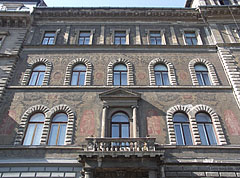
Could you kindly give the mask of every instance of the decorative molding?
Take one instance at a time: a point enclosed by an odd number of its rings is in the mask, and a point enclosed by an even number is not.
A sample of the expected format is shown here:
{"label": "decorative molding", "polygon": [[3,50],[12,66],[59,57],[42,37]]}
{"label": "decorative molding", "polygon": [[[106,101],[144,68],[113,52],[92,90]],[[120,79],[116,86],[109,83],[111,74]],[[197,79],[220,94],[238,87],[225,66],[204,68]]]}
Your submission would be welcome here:
{"label": "decorative molding", "polygon": [[221,124],[218,116],[216,112],[210,107],[209,106],[200,104],[201,105],[197,105],[192,108],[192,110],[191,110],[193,115],[196,116],[196,114],[203,111],[204,112],[208,113],[210,115],[214,128],[218,142],[219,145],[225,145],[227,144],[226,140]]}
{"label": "decorative molding", "polygon": [[22,81],[22,85],[28,85],[31,75],[33,68],[37,66],[37,65],[44,64],[46,66],[45,73],[43,81],[43,84],[42,85],[44,86],[49,84],[50,76],[52,69],[52,63],[48,61],[49,60],[44,58],[41,58],[37,59],[28,64]]}
{"label": "decorative molding", "polygon": [[189,62],[189,70],[193,84],[194,85],[199,85],[195,70],[195,65],[198,64],[202,64],[206,66],[208,70],[208,72],[211,82],[211,84],[216,86],[221,84],[220,83],[219,81],[213,65],[208,61],[204,59],[198,58],[196,59],[194,59]]}
{"label": "decorative molding", "polygon": [[107,85],[113,85],[113,69],[114,65],[118,64],[119,63],[125,64],[127,67],[127,71],[128,69],[127,75],[128,85],[134,85],[134,78],[133,67],[132,63],[125,59],[124,59],[121,58],[117,59],[113,61],[108,64],[107,79]]}
{"label": "decorative molding", "polygon": [[52,108],[47,114],[44,125],[43,130],[41,141],[42,146],[43,145],[46,145],[47,143],[50,131],[51,123],[52,118],[58,113],[62,112],[68,115],[68,121],[66,130],[65,143],[64,145],[71,145],[73,140],[75,117],[74,113],[69,106],[62,104],[63,105],[59,105]]}
{"label": "decorative molding", "polygon": [[[17,145],[18,145],[22,144],[24,136],[28,123],[29,120],[32,115],[38,112],[43,113],[45,116],[45,120],[44,125],[46,121],[46,115],[49,110],[48,107],[47,107],[43,105],[36,105],[31,107],[22,115],[21,120],[17,133],[14,144]],[[43,138],[43,135],[42,136]],[[42,141],[42,138],[41,139]]]}
{"label": "decorative molding", "polygon": [[160,58],[155,58],[157,59],[153,59],[149,64],[148,67],[149,71],[150,85],[152,86],[156,85],[156,83],[154,71],[154,66],[157,64],[162,64],[166,65],[168,69],[168,73],[169,79],[171,85],[177,85],[176,77],[174,68],[173,64],[164,59]]}
{"label": "decorative molding", "polygon": [[84,64],[86,67],[85,84],[83,84],[88,86],[91,85],[92,81],[92,63],[89,62],[89,60],[83,58],[79,58],[74,60],[69,63],[66,69],[65,79],[64,81],[64,85],[70,85],[71,83],[72,70],[75,65],[80,64]]}

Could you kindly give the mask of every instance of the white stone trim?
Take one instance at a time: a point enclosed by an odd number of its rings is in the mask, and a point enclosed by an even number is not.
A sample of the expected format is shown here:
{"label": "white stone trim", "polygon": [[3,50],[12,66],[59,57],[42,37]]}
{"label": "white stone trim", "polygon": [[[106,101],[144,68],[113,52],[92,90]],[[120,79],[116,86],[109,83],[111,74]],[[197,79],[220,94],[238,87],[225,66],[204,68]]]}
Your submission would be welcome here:
{"label": "white stone trim", "polygon": [[127,67],[127,77],[128,85],[134,85],[134,78],[133,67],[132,63],[125,59],[120,58],[112,61],[108,64],[107,79],[107,85],[113,85],[113,66],[119,63],[121,64],[125,64]]}
{"label": "white stone trim", "polygon": [[[43,113],[45,116],[45,123],[46,121],[46,115],[49,110],[46,106],[42,105],[36,105],[31,107],[22,115],[21,120],[17,133],[15,140],[14,145],[18,145],[22,144],[26,130],[28,123],[29,120],[32,115],[39,112],[39,113]],[[42,138],[41,139],[42,141]]]}
{"label": "white stone trim", "polygon": [[62,112],[68,115],[68,120],[66,132],[65,141],[65,145],[71,145],[73,141],[74,127],[75,121],[75,117],[74,113],[69,106],[62,104],[63,105],[59,105],[52,108],[47,114],[44,125],[43,130],[41,142],[42,145],[46,145],[47,144],[50,131],[51,123],[52,118],[58,113]]}
{"label": "white stone trim", "polygon": [[236,43],[236,39],[234,38],[233,34],[228,25],[224,25],[225,30],[228,37],[229,37],[230,43]]}
{"label": "white stone trim", "polygon": [[152,86],[156,85],[156,83],[154,71],[154,66],[157,64],[162,64],[166,65],[168,69],[168,73],[169,81],[171,85],[177,85],[175,70],[173,64],[169,62],[165,59],[159,58],[155,58],[157,59],[154,59],[150,62],[148,66],[149,72],[150,85]]}
{"label": "white stone trim", "polygon": [[200,112],[205,112],[209,114],[211,118],[213,126],[215,131],[216,137],[218,144],[219,145],[225,145],[227,144],[225,136],[221,125],[220,120],[216,112],[210,107],[209,106],[200,104],[201,105],[197,105],[193,107],[191,111],[192,111],[192,113],[196,118],[196,114]]}
{"label": "white stone trim", "polygon": [[198,58],[194,59],[189,62],[189,70],[191,77],[193,85],[199,85],[196,74],[195,69],[195,65],[198,64],[202,64],[206,66],[208,70],[209,77],[211,82],[211,84],[215,86],[220,85],[220,82],[219,81],[213,65],[208,61],[204,59]]}
{"label": "white stone trim", "polygon": [[88,85],[87,86],[91,85],[92,81],[92,63],[89,62],[89,60],[83,58],[79,58],[74,60],[69,63],[66,69],[65,79],[64,81],[64,85],[69,85],[71,84],[72,70],[75,65],[80,64],[84,64],[86,67],[85,81],[84,85]]}
{"label": "white stone trim", "polygon": [[203,44],[200,34],[200,29],[196,28],[182,28],[184,29],[180,29],[181,34],[182,32],[182,36],[184,43],[184,45],[187,45],[185,37],[185,33],[186,31],[190,31],[195,32],[195,33],[197,40],[197,45],[203,45]]}
{"label": "white stone trim", "polygon": [[37,65],[44,64],[46,67],[43,81],[42,85],[45,86],[49,84],[50,76],[52,69],[52,63],[47,60],[49,59],[42,58],[38,58],[40,59],[36,59],[31,62],[27,65],[27,69],[26,70],[22,81],[22,85],[28,85],[31,75],[33,68],[37,66]]}

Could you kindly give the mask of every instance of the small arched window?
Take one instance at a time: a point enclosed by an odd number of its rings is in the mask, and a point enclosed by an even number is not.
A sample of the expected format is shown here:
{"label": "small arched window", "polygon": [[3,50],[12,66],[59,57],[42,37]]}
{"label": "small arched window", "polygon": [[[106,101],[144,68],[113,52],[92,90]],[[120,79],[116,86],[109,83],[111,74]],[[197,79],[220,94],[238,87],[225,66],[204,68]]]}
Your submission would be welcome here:
{"label": "small arched window", "polygon": [[77,65],[73,68],[72,73],[71,85],[83,86],[85,83],[85,82],[86,66],[83,64],[79,64]]}
{"label": "small arched window", "polygon": [[173,119],[174,124],[174,128],[175,132],[177,145],[191,145],[193,144],[190,129],[189,124],[189,120],[186,114],[182,113],[175,113]]}
{"label": "small arched window", "polygon": [[206,66],[201,64],[197,64],[196,66],[195,64],[195,70],[199,85],[211,85],[211,83],[209,79],[209,77],[208,70]]}
{"label": "small arched window", "polygon": [[130,137],[129,124],[129,119],[127,115],[121,112],[117,113],[112,116],[111,125],[111,134],[112,138],[128,138]]}
{"label": "small arched window", "polygon": [[45,75],[46,66],[42,64],[40,65],[39,65],[33,68],[33,70],[31,74],[30,80],[29,81],[29,85],[32,86],[38,86],[43,84],[44,75]]}
{"label": "small arched window", "polygon": [[199,113],[197,114],[196,115],[196,119],[200,136],[201,141],[202,145],[217,145],[216,137],[214,132],[212,123],[211,119],[209,115],[205,113]]}
{"label": "small arched window", "polygon": [[168,75],[168,70],[166,66],[162,64],[157,64],[156,66],[155,64],[154,71],[155,75],[156,85],[160,86],[163,85],[170,85]]}
{"label": "small arched window", "polygon": [[40,145],[40,141],[42,134],[43,127],[44,121],[45,119],[44,114],[40,113],[35,113],[29,120],[27,130],[25,135],[23,145]]}
{"label": "small arched window", "polygon": [[66,130],[68,120],[68,116],[64,113],[60,113],[56,115],[55,115],[53,119],[52,118],[50,133],[48,143],[48,145],[64,145],[65,142]]}
{"label": "small arched window", "polygon": [[127,67],[123,64],[118,64],[114,66],[114,70],[113,75],[114,75],[113,80],[114,85],[120,86],[123,85],[127,85]]}

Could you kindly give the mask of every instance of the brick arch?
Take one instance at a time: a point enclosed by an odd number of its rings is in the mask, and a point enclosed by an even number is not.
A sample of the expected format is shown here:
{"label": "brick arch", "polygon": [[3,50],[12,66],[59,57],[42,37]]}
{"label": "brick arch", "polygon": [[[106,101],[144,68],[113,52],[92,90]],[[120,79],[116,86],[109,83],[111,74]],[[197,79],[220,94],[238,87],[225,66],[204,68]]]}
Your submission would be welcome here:
{"label": "brick arch", "polygon": [[78,64],[84,64],[86,67],[85,84],[83,85],[91,85],[92,79],[92,63],[89,62],[89,60],[82,58],[77,58],[79,59],[75,59],[69,63],[66,69],[65,79],[64,81],[64,85],[70,85],[71,81],[72,71],[73,67]]}
{"label": "brick arch", "polygon": [[26,70],[22,81],[22,85],[28,85],[31,75],[33,68],[37,66],[37,65],[44,64],[46,66],[43,82],[42,86],[43,85],[45,86],[49,84],[50,76],[52,69],[52,63],[47,60],[49,59],[42,58],[38,58],[40,59],[36,59],[27,65],[27,69]]}
{"label": "brick arch", "polygon": [[18,129],[17,134],[15,141],[15,143],[13,144],[17,145],[22,144],[24,136],[28,123],[29,120],[32,115],[36,113],[43,113],[45,115],[45,119],[44,124],[46,121],[46,117],[47,113],[49,110],[46,106],[42,105],[36,105],[31,107],[26,111],[25,112],[21,118],[21,121]]}
{"label": "brick arch", "polygon": [[47,117],[46,117],[44,126],[43,131],[43,136],[41,142],[41,144],[46,145],[49,136],[50,130],[51,121],[54,116],[58,113],[62,112],[68,115],[68,121],[66,131],[65,141],[65,145],[69,145],[72,144],[73,137],[74,131],[75,116],[74,113],[69,106],[63,104],[54,107],[49,111]]}
{"label": "brick arch", "polygon": [[223,145],[227,144],[226,140],[221,124],[219,117],[215,111],[210,107],[206,105],[200,104],[201,105],[197,105],[192,108],[192,115],[194,115],[194,117],[195,117],[197,113],[202,112],[208,113],[210,116],[211,117],[214,128],[218,142],[219,145]]}
{"label": "brick arch", "polygon": [[114,65],[119,64],[124,64],[127,66],[127,70],[128,72],[127,73],[128,85],[134,85],[134,78],[133,67],[132,63],[125,59],[120,58],[120,59],[115,60],[111,62],[108,64],[107,79],[107,85],[113,85],[113,69]]}
{"label": "brick arch", "polygon": [[177,85],[176,77],[174,68],[173,64],[169,62],[165,59],[159,58],[155,58],[157,59],[153,59],[149,64],[148,67],[149,71],[150,85],[156,85],[156,83],[154,71],[154,66],[157,64],[163,64],[167,66],[168,70],[169,81],[171,85]]}
{"label": "brick arch", "polygon": [[167,121],[167,125],[168,129],[169,139],[171,145],[176,145],[176,137],[174,129],[173,117],[176,112],[182,112],[186,114],[188,116],[190,124],[191,124],[190,118],[188,113],[190,112],[190,108],[193,106],[190,105],[178,105],[171,107],[167,112],[167,117],[166,115]]}
{"label": "brick arch", "polygon": [[206,60],[205,59],[197,58],[198,59],[194,59],[189,62],[189,70],[193,84],[194,85],[199,85],[196,74],[195,69],[196,68],[194,68],[196,64],[202,64],[206,66],[208,70],[209,75],[211,83],[213,84],[211,85],[220,85],[220,82],[219,81],[213,65],[213,64]]}

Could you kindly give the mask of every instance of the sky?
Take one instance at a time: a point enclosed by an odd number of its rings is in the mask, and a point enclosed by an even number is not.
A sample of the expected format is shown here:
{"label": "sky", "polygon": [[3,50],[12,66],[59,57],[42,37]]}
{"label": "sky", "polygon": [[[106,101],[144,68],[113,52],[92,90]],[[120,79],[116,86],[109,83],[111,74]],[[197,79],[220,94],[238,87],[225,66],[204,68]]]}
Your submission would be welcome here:
{"label": "sky", "polygon": [[186,0],[44,0],[48,7],[184,7]]}

